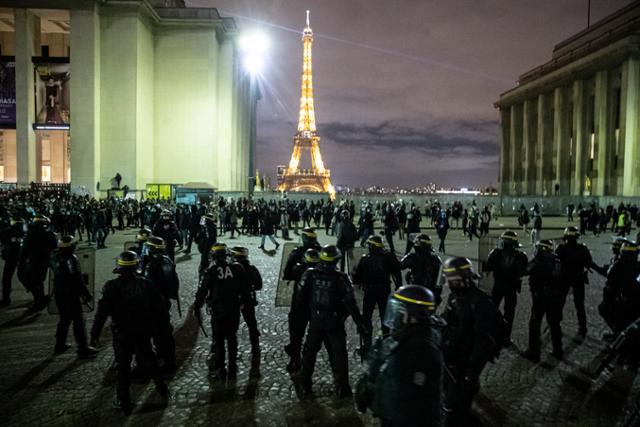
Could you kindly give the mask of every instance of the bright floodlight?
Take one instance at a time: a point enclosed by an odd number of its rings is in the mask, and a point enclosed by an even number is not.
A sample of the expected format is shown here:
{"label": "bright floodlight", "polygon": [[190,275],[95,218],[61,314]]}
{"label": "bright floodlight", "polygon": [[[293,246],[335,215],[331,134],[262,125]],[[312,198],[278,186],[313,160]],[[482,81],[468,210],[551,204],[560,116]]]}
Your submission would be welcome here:
{"label": "bright floodlight", "polygon": [[259,74],[263,68],[264,62],[264,58],[269,47],[269,40],[263,32],[255,31],[250,33],[243,35],[239,41],[240,48],[244,56],[243,63],[246,71],[254,75]]}

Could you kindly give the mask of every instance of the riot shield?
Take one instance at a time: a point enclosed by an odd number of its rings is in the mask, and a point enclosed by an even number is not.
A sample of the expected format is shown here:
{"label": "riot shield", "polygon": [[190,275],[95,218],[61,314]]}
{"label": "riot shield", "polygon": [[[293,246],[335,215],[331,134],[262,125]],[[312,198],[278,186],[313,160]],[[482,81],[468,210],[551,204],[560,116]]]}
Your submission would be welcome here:
{"label": "riot shield", "polygon": [[[75,252],[80,264],[80,270],[82,274],[83,281],[91,296],[90,300],[83,302],[82,309],[84,313],[92,312],[95,306],[95,247],[84,246],[86,247],[78,247]],[[54,315],[59,314],[58,308],[55,302],[53,287],[53,273],[49,270],[48,279],[48,293],[51,297],[47,309],[48,313]]]}
{"label": "riot shield", "polygon": [[488,292],[493,288],[493,277],[492,273],[484,271],[484,264],[488,259],[489,254],[493,249],[497,247],[500,241],[499,235],[485,235],[480,237],[478,247],[478,251],[477,260],[471,260],[475,264],[476,271],[481,277],[479,280],[479,287]]}
{"label": "riot shield", "polygon": [[278,276],[277,281],[276,297],[275,306],[278,307],[287,307],[291,305],[291,299],[293,292],[293,288],[294,284],[293,281],[285,280],[283,278],[285,265],[292,251],[299,244],[292,242],[287,242],[282,245],[282,254]]}

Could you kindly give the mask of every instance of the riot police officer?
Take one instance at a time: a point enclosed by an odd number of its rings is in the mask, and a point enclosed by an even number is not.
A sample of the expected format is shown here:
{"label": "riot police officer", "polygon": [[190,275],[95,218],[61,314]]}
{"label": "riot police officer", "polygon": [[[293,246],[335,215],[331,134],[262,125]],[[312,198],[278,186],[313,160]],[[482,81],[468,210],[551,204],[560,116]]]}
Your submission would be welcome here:
{"label": "riot police officer", "polygon": [[365,327],[369,333],[364,336],[364,348],[359,350],[366,352],[372,345],[372,316],[377,304],[383,334],[387,333],[386,327],[382,323],[388,298],[391,291],[391,279],[395,284],[395,289],[399,288],[402,284],[400,264],[395,255],[385,250],[385,246],[381,237],[377,235],[369,236],[367,241],[369,253],[362,256],[356,268],[353,282],[364,290],[363,307],[363,320]]}
{"label": "riot police officer", "polygon": [[604,290],[605,302],[610,308],[605,319],[616,336],[623,330],[637,319],[640,315],[640,286],[638,286],[638,277],[640,277],[640,264],[638,261],[638,247],[637,243],[630,241],[626,241],[621,245],[619,257],[609,269]]}
{"label": "riot police officer", "polygon": [[430,238],[427,234],[421,233],[415,236],[413,246],[413,251],[404,256],[400,262],[401,269],[410,269],[405,278],[407,283],[425,287],[431,291],[435,296],[438,305],[441,300],[441,294],[442,290],[438,283],[438,277],[441,265],[441,260],[439,256],[433,252],[432,243]]}
{"label": "riot police officer", "polygon": [[443,370],[443,359],[441,345],[441,330],[444,326],[444,321],[435,315],[435,296],[424,286],[409,285],[401,288],[389,297],[384,322],[390,332],[389,336],[378,340],[369,357],[369,365],[366,374],[360,379],[356,388],[356,401],[358,409],[363,413],[369,407],[375,416],[381,419],[381,426],[440,426],[441,410],[441,385]]}
{"label": "riot police officer", "polygon": [[59,320],[56,332],[56,342],[54,350],[55,355],[61,354],[71,347],[66,341],[69,329],[73,322],[74,337],[78,346],[78,354],[81,359],[96,354],[97,350],[88,345],[81,303],[91,301],[91,296],[84,282],[78,259],[74,253],[76,246],[76,242],[73,236],[65,235],[58,240],[58,251],[52,258],[53,284],[53,291],[59,314]]}
{"label": "riot police officer", "polygon": [[201,257],[198,269],[199,275],[199,279],[201,279],[204,273],[209,266],[211,248],[217,240],[217,229],[215,215],[208,213],[201,217],[200,224],[200,230],[195,239],[199,251],[201,255]]}
{"label": "riot police officer", "polygon": [[288,372],[297,372],[301,366],[301,355],[302,343],[307,325],[308,321],[306,310],[299,314],[296,310],[298,306],[297,301],[297,291],[299,288],[299,282],[303,274],[310,268],[316,267],[320,261],[318,249],[310,248],[304,252],[303,260],[295,265],[293,269],[294,283],[290,309],[288,317],[289,344],[285,345],[285,352],[289,355],[290,360],[286,367]]}
{"label": "riot police officer", "polygon": [[153,235],[161,238],[165,241],[166,249],[166,253],[173,263],[175,260],[175,246],[176,240],[181,247],[183,244],[182,235],[179,231],[173,219],[170,211],[165,209],[161,213],[160,219],[156,223],[153,228]]}
{"label": "riot police officer", "polygon": [[[227,257],[227,246],[222,243],[215,243],[211,249],[213,259],[209,267],[204,274],[197,291],[194,306],[195,314],[200,320],[200,310],[208,296],[211,311],[214,345],[214,362],[215,377],[222,380],[228,378],[234,380],[237,374],[237,332],[239,325],[240,312],[244,305],[251,304],[249,290],[247,285],[249,281],[244,268],[237,262],[228,262]],[[225,343],[228,351],[228,370],[225,364]]]}
{"label": "riot police officer", "polygon": [[244,305],[241,311],[242,316],[248,328],[252,352],[255,356],[260,353],[260,347],[259,340],[260,334],[257,323],[255,308],[258,304],[256,292],[262,289],[263,282],[260,272],[255,266],[251,264],[248,258],[248,248],[236,246],[231,249],[231,254],[234,260],[243,267],[247,275],[249,281],[248,286],[250,299],[250,303]]}
{"label": "riot police officer", "polygon": [[36,215],[33,219],[23,243],[18,262],[18,277],[25,287],[34,296],[34,303],[29,309],[33,311],[39,311],[43,309],[47,306],[47,299],[44,293],[44,281],[46,277],[52,251],[57,247],[57,237],[49,228],[51,224],[49,218],[43,215]]}
{"label": "riot police officer", "polygon": [[561,307],[563,295],[561,280],[561,265],[559,260],[553,252],[553,242],[549,240],[541,240],[536,243],[534,257],[527,265],[526,273],[529,277],[529,282],[532,300],[531,314],[529,324],[529,347],[522,355],[536,364],[540,359],[540,330],[542,321],[545,316],[551,336],[553,349],[552,355],[559,360],[563,358],[561,321],[562,317]]}
{"label": "riot police officer", "polygon": [[166,322],[162,324],[158,324],[154,332],[153,339],[156,346],[157,355],[162,361],[164,370],[171,372],[175,370],[175,341],[173,335],[173,327],[170,320],[170,315],[171,299],[178,300],[179,279],[175,269],[175,265],[165,253],[166,247],[163,239],[156,236],[150,236],[145,243],[145,250],[146,254],[142,259],[140,266],[141,275],[151,282],[161,293],[163,300],[163,305],[167,313],[165,317]]}
{"label": "riot police officer", "polygon": [[317,235],[314,228],[306,227],[301,232],[302,246],[298,246],[292,250],[286,262],[283,272],[283,279],[291,281],[297,280],[294,273],[294,267],[302,261],[305,251],[311,248],[320,250],[321,248],[317,240]]}
{"label": "riot police officer", "polygon": [[346,344],[346,333],[344,323],[349,313],[357,325],[359,333],[365,336],[367,332],[355,299],[353,288],[349,277],[344,273],[337,271],[337,263],[342,255],[335,245],[325,245],[319,254],[320,262],[317,267],[309,269],[305,272],[300,280],[297,299],[298,311],[301,315],[308,316],[309,322],[308,329],[303,349],[302,366],[302,398],[309,398],[312,393],[312,378],[318,353],[323,343],[327,349],[337,388],[337,394],[339,398],[346,398],[352,395],[348,374],[348,358]]}
{"label": "riot police officer", "polygon": [[564,285],[564,294],[562,304],[563,309],[566,302],[566,297],[570,289],[573,290],[573,297],[579,325],[578,335],[585,337],[587,332],[587,321],[584,303],[585,295],[585,283],[588,283],[587,269],[594,265],[589,249],[583,243],[578,243],[579,233],[575,226],[565,228],[563,238],[564,242],[559,245],[556,249],[556,254],[561,261],[562,269],[562,282]]}
{"label": "riot police officer", "polygon": [[157,390],[162,397],[168,397],[168,389],[160,373],[151,345],[151,338],[156,327],[165,323],[167,314],[162,296],[157,288],[146,279],[137,275],[138,259],[134,252],[124,251],[118,258],[114,272],[118,277],[107,282],[103,288],[91,333],[91,345],[97,345],[103,327],[108,317],[112,318],[113,346],[118,372],[116,395],[114,407],[121,410],[127,415],[131,413],[132,407],[129,390],[131,362],[134,354],[139,356],[155,384]]}
{"label": "riot police officer", "polygon": [[494,285],[492,291],[492,296],[493,302],[498,309],[504,298],[504,316],[508,324],[508,333],[504,345],[509,345],[511,342],[510,338],[517,302],[517,295],[521,289],[521,279],[525,272],[528,261],[526,254],[520,251],[517,233],[510,230],[505,230],[500,237],[502,247],[494,248],[489,254],[484,270],[487,272],[493,272],[494,280]]}
{"label": "riot police officer", "polygon": [[443,266],[444,279],[451,290],[443,316],[446,325],[443,334],[443,347],[444,359],[447,370],[444,381],[445,389],[445,410],[447,414],[448,425],[457,426],[470,425],[472,420],[471,407],[473,398],[480,388],[479,377],[487,362],[496,357],[496,348],[502,346],[497,341],[491,323],[497,316],[501,316],[488,296],[477,287],[479,276],[475,273],[469,260],[463,257],[455,257],[447,259]]}
{"label": "riot police officer", "polygon": [[0,307],[5,307],[11,305],[11,297],[12,279],[17,267],[22,243],[24,236],[24,222],[21,218],[15,217],[10,220],[10,226],[4,229],[0,233],[0,241],[2,244],[2,258],[4,261],[2,280],[2,301],[0,301]]}

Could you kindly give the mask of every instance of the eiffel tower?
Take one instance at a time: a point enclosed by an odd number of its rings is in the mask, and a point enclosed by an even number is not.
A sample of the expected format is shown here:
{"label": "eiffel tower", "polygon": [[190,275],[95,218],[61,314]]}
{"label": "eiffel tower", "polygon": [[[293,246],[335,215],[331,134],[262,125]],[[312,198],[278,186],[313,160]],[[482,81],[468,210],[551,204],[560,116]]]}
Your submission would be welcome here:
{"label": "eiffel tower", "polygon": [[[313,98],[312,69],[312,53],[313,33],[309,23],[309,11],[306,10],[306,26],[303,31],[302,41],[303,45],[303,67],[299,119],[297,131],[293,138],[293,151],[290,162],[282,177],[282,181],[279,187],[279,191],[289,191],[324,192],[329,193],[331,198],[335,198],[335,191],[330,179],[330,171],[325,169],[319,147],[320,138],[317,133],[316,128]],[[309,150],[311,158],[311,169],[301,169],[299,165],[302,152]]]}

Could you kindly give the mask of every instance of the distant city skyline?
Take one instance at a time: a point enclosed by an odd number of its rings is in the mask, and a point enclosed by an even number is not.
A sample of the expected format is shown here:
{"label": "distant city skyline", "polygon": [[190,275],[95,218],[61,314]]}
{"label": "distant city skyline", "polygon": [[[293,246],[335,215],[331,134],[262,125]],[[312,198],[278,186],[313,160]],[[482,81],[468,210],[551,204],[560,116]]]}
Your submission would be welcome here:
{"label": "distant city skyline", "polygon": [[[356,1],[329,0],[321,2],[290,0],[187,0],[188,7],[217,7],[223,16],[235,16],[242,31],[262,29],[271,39],[268,63],[262,77],[263,98],[259,103],[257,165],[261,172],[275,178],[276,166],[288,163],[297,121],[302,60],[301,33],[307,8],[311,10],[311,26],[314,31],[314,94],[318,130],[323,158],[335,185],[365,187],[373,185],[411,187],[433,182],[439,186],[476,187],[497,184],[499,148],[498,114],[492,106],[501,93],[512,87],[520,74],[550,59],[553,46],[585,28],[587,21],[587,2],[583,0],[520,2],[461,0],[442,2],[418,0],[393,3],[380,0]],[[631,2],[628,0],[591,0],[591,24]]]}

